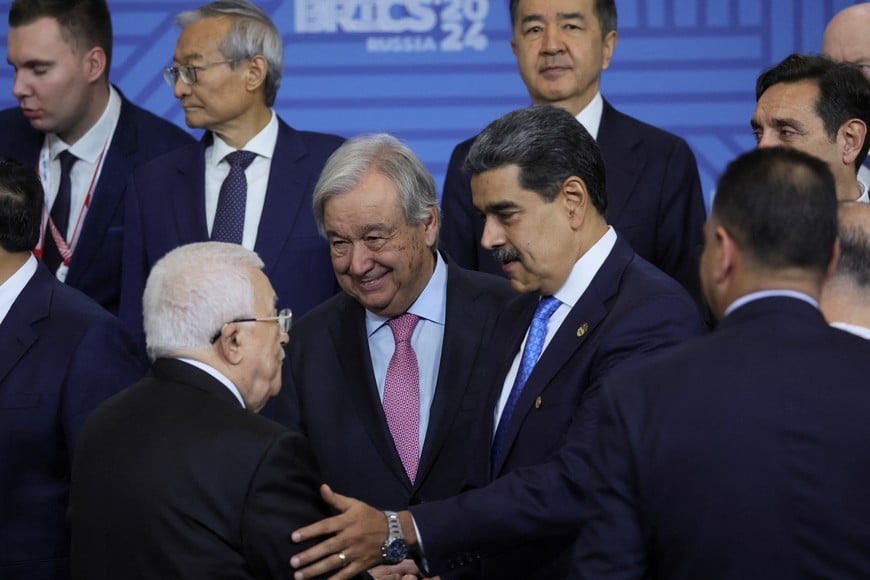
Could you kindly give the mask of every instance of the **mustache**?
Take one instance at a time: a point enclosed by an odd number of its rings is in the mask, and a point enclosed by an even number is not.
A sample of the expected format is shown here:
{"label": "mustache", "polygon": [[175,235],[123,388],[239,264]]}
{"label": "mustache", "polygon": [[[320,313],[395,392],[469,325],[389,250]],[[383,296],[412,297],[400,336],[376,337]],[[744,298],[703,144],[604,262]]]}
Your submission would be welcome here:
{"label": "mustache", "polygon": [[521,256],[520,252],[513,248],[496,248],[492,250],[494,258],[500,263],[505,263],[511,261],[521,261]]}

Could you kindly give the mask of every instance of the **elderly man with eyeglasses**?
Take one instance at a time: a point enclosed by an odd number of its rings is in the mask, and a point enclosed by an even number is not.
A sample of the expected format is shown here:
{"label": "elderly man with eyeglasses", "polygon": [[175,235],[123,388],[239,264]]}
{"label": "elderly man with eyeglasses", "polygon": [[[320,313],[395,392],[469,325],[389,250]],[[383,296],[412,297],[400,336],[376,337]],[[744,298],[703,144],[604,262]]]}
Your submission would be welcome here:
{"label": "elderly man with eyeglasses", "polygon": [[183,108],[187,125],[207,131],[200,142],[164,156],[136,171],[129,184],[126,224],[130,231],[125,244],[121,317],[141,338],[142,292],[149,270],[160,257],[179,245],[208,240],[231,242],[256,251],[266,264],[264,270],[280,296],[279,308],[290,307],[299,316],[338,291],[326,241],[319,236],[311,209],[311,193],[326,159],[344,140],[333,135],[295,130],[281,120],[272,109],[281,80],[283,61],[282,37],[268,16],[248,0],[220,0],[178,15],[175,22],[182,28],[171,64],[162,73]]}
{"label": "elderly man with eyeglasses", "polygon": [[276,311],[277,295],[263,272],[260,257],[236,244],[206,242],[183,246],[170,252],[153,267],[144,292],[144,324],[152,370],[141,382],[101,405],[85,424],[74,463],[70,505],[72,528],[72,577],[91,580],[129,578],[131,570],[141,578],[289,578],[288,560],[297,550],[286,530],[323,517],[328,511],[316,492],[320,478],[305,437],[256,414],[281,389],[281,365],[291,319],[290,310]]}

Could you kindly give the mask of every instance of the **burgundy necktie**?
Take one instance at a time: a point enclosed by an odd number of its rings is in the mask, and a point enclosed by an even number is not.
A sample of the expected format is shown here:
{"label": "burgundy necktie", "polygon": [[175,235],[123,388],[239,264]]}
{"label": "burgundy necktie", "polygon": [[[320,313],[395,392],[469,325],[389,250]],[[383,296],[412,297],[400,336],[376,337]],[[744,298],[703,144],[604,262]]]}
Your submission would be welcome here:
{"label": "burgundy necktie", "polygon": [[387,422],[397,450],[411,482],[415,480],[418,465],[419,447],[419,372],[417,358],[410,341],[414,329],[420,319],[415,315],[406,313],[387,322],[393,333],[395,342],[395,350],[388,366],[385,383],[383,404]]}

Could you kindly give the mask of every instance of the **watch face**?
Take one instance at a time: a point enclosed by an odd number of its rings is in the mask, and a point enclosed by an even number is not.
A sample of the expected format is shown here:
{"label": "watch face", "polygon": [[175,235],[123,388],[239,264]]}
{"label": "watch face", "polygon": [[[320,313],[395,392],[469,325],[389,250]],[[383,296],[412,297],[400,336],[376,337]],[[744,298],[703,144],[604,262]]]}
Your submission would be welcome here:
{"label": "watch face", "polygon": [[403,561],[407,557],[408,553],[407,545],[405,540],[396,538],[391,538],[382,547],[382,557],[387,564],[397,564]]}

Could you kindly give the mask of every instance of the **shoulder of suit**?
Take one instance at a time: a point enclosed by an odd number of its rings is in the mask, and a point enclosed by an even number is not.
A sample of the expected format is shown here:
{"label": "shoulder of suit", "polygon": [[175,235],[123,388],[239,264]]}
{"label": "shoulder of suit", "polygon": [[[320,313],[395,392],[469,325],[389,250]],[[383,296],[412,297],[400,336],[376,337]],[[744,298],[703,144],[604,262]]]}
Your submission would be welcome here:
{"label": "shoulder of suit", "polygon": [[610,113],[605,113],[602,119],[602,125],[606,124],[604,118],[608,118],[606,122],[608,131],[630,131],[638,134],[647,140],[672,143],[678,142],[685,143],[683,138],[668,131],[631,116],[620,111],[610,104]]}

